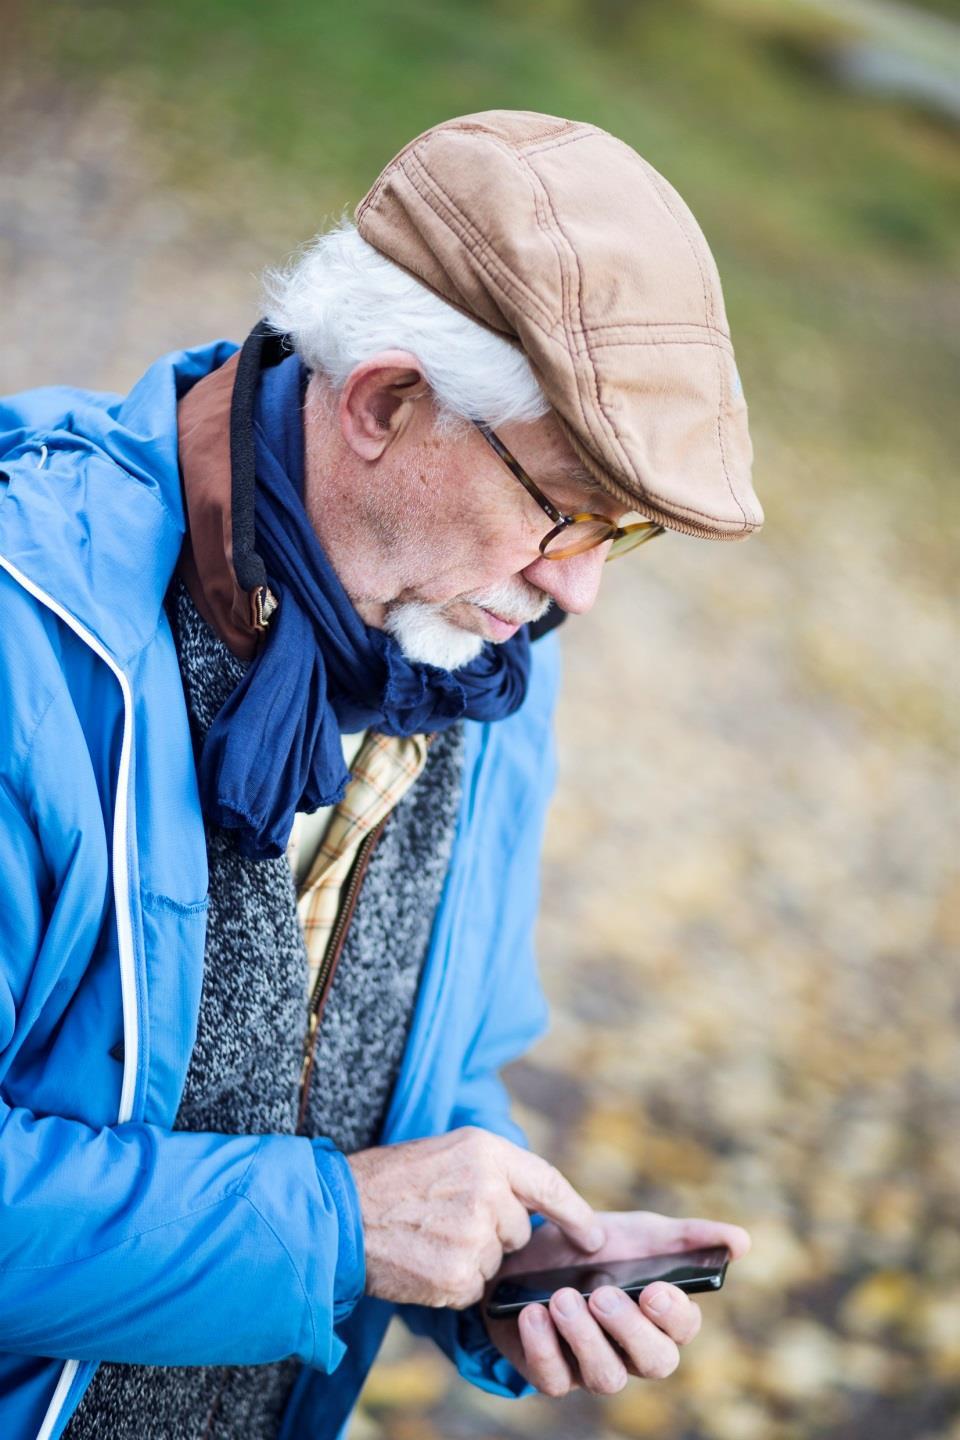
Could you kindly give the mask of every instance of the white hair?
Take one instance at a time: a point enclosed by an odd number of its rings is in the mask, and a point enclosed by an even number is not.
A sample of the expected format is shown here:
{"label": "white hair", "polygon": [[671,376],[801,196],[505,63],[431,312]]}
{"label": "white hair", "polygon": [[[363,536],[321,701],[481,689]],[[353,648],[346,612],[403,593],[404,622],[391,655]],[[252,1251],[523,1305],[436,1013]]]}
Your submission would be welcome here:
{"label": "white hair", "polygon": [[338,391],[356,366],[384,349],[405,349],[416,355],[440,408],[440,416],[483,419],[493,426],[512,421],[534,421],[546,413],[549,406],[522,350],[455,309],[366,242],[348,219],[317,237],[285,267],[264,274],[265,316],[274,330],[288,335],[305,364]]}

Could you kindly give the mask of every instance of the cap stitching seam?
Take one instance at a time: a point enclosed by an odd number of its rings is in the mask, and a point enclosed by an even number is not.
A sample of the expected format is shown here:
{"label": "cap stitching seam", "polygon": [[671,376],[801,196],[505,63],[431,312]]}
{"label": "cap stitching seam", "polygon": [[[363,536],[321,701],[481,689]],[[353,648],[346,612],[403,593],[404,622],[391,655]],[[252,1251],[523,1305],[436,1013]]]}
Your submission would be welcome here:
{"label": "cap stitching seam", "polygon": [[428,131],[412,139],[396,154],[379,175],[365,197],[361,201],[355,212],[355,218],[358,222],[362,215],[373,203],[390,178],[395,168],[403,169],[403,162],[408,153],[415,152],[416,147],[432,132]]}
{"label": "cap stitching seam", "polygon": [[543,143],[539,143],[539,137],[531,137],[528,148],[526,144],[521,152],[518,146],[517,152],[526,158],[532,155],[545,153],[554,150],[598,134],[602,135],[606,133],[596,127],[580,124],[573,133],[564,133]]}
{"label": "cap stitching seam", "polygon": [[567,135],[571,127],[581,126],[585,123],[562,119],[563,128],[559,130],[555,127],[551,129],[544,129],[529,137],[523,142],[512,142],[506,137],[490,127],[478,125],[450,125],[449,128],[443,127],[448,134],[481,134],[490,137],[492,142],[505,146],[518,154],[520,144],[535,144],[539,141],[554,137]]}
{"label": "cap stitching seam", "polygon": [[[519,343],[519,338],[515,332],[498,328],[491,322],[479,319],[466,303],[454,300],[439,290],[434,282],[420,265],[406,258],[402,261],[388,255],[392,262],[408,272],[445,303],[465,315],[475,323],[505,339],[509,343]],[[432,211],[442,224],[448,224],[438,212]],[[452,226],[446,225],[452,230]]]}
{"label": "cap stitching seam", "polygon": [[[614,482],[614,487],[618,494],[618,498],[625,499],[632,503],[640,500],[645,503],[658,501],[663,502],[662,507],[653,504],[651,508],[670,518],[677,518],[678,513],[699,516],[716,524],[725,524],[730,523],[719,516],[710,512],[702,511],[644,485],[644,492],[642,496],[635,495]],[[750,530],[758,528],[759,522],[750,519],[741,511],[744,523],[737,528]],[[605,478],[605,483],[610,484],[610,478],[591,454],[591,462]]]}
{"label": "cap stitching seam", "polygon": [[676,346],[702,346],[716,351],[721,354],[727,353],[723,347],[710,340],[690,338],[677,339],[637,338],[603,340],[594,344],[594,349],[653,346],[663,347]]}
{"label": "cap stitching seam", "polygon": [[[491,278],[503,285],[505,276],[510,283],[506,288],[513,288],[518,297],[526,296],[545,319],[549,319],[549,313],[543,303],[496,253],[483,235],[463,213],[438,181],[426,171],[417,157],[416,162],[421,173],[419,177],[407,172],[407,178],[424,200],[429,204],[430,200],[424,189],[431,188],[445,203],[451,215],[458,220],[463,232],[457,236],[461,243],[467,243],[467,236],[474,243],[467,245]],[[447,218],[440,214],[431,206],[434,214],[456,235],[456,229]],[[552,331],[542,322],[533,321],[548,336]]]}
{"label": "cap stitching seam", "polygon": [[[525,288],[523,283],[506,264],[493,253],[493,258],[498,261],[498,266],[491,266],[486,263],[481,248],[489,250],[488,246],[484,245],[480,248],[472,248],[446,217],[435,209],[431,209],[434,216],[452,232],[471,252],[492,281],[503,284],[502,276],[495,273],[498,267],[509,280],[514,281],[521,290]],[[525,313],[525,319],[550,343],[560,347],[567,353],[563,339],[555,333],[555,322],[551,321],[550,328],[534,316]],[[440,186],[433,181],[434,186],[442,199],[447,201],[452,212],[469,229],[470,223],[459,211]],[[431,201],[419,188],[413,176],[407,176],[411,183],[428,205]],[[536,296],[531,294],[530,298],[544,311],[543,305]],[[433,290],[433,284],[423,275],[423,283]],[[414,272],[414,268],[409,262],[403,261],[404,267]],[[476,323],[487,325],[488,323],[477,319]],[[519,336],[513,331],[514,338],[519,342]],[[447,303],[456,304],[448,300]],[[503,334],[507,332],[497,332]]]}
{"label": "cap stitching seam", "polygon": [[641,160],[650,187],[680,232],[694,260],[700,281],[706,320],[710,328],[717,328],[715,322],[715,312],[700,257],[689,233],[685,218],[677,212],[664,192],[662,179],[657,172]]}
{"label": "cap stitching seam", "polygon": [[[727,523],[719,516],[710,512],[703,511],[666,496],[659,492],[650,491],[649,494],[654,498],[663,501],[665,505],[669,505],[675,510],[709,519],[719,523]],[[757,522],[750,520],[739,506],[743,520],[743,528],[756,528]]]}
{"label": "cap stitching seam", "polygon": [[[645,490],[645,496],[651,500],[663,502],[662,507],[656,506],[651,508],[662,508],[662,514],[675,518],[679,514],[698,516],[704,519],[712,521],[716,524],[728,524],[721,517],[710,512],[703,511],[668,497],[657,491]],[[756,528],[756,522],[750,521],[744,515],[742,524],[736,528],[741,529],[749,529]],[[634,501],[640,497],[630,496]]]}
{"label": "cap stitching seam", "polygon": [[[572,340],[576,334],[583,340],[583,348],[577,346],[577,353],[585,356],[589,364],[594,396],[599,418],[606,423],[608,438],[613,440],[620,454],[625,471],[646,490],[645,480],[636,473],[636,466],[631,462],[617,427],[605,409],[600,393],[596,365],[591,347],[590,334],[583,322],[582,309],[579,302],[583,292],[583,278],[580,257],[563,228],[553,204],[549,189],[525,156],[520,156],[521,161],[535,179],[549,209],[556,231],[574,260],[577,273],[578,327],[574,327],[574,316],[565,314],[565,325]],[[578,384],[577,395],[582,415],[595,439],[597,432],[584,406]]]}
{"label": "cap stitching seam", "polygon": [[716,336],[718,341],[722,342],[721,348],[733,349],[732,342],[726,332],[714,327],[693,322],[660,322],[624,321],[605,324],[591,324],[591,330],[596,334],[611,331],[661,331],[668,330],[681,331],[694,330]]}
{"label": "cap stitching seam", "polygon": [[[573,369],[574,389],[582,421],[596,443],[597,435],[595,422],[585,406],[577,378],[577,360],[584,358],[588,361],[596,393],[596,371],[589,350],[589,343],[581,325],[578,331],[574,323],[572,300],[571,277],[569,269],[569,255],[565,258],[560,245],[561,240],[577,261],[578,295],[583,282],[579,261],[560,225],[546,186],[526,157],[518,153],[517,157],[526,172],[533,195],[538,219],[557,257],[561,280],[561,305],[564,333],[567,338],[568,351],[574,359]],[[577,334],[584,340],[584,347],[577,344]],[[544,204],[550,210],[549,218],[544,212]],[[553,227],[548,223],[552,217]]]}
{"label": "cap stitching seam", "polygon": [[[439,131],[451,135],[487,135],[495,142],[502,142],[502,137],[490,128],[479,124],[464,124],[448,123],[432,127],[407,143],[390,161],[374,182],[355,210],[355,220],[359,220],[376,199],[395,169],[403,169],[405,161],[410,154],[416,154],[418,148],[426,145]],[[583,122],[564,120],[564,130],[544,130],[529,138],[528,143],[536,144],[539,140],[555,135],[561,136],[560,143],[567,143],[568,139],[578,138],[587,130]],[[572,136],[567,133],[574,126],[579,127],[577,134]],[[598,127],[587,127],[593,131]]]}
{"label": "cap stitching seam", "polygon": [[[662,177],[639,156],[652,188],[669,215],[673,218],[690,251],[699,274],[707,320],[713,322],[715,315],[712,298],[709,294],[702,263],[684,217],[676,211],[664,190]],[[719,394],[716,418],[716,431],[722,469],[730,494],[747,524],[747,516],[743,504],[733,484],[729,470],[723,437],[721,420],[726,398],[726,387],[724,369],[718,347],[713,347],[718,350],[717,357],[718,386]]]}
{"label": "cap stitching seam", "polygon": [[[715,514],[701,510],[666,496],[660,492],[645,488],[643,497],[634,495],[618,484],[615,489],[619,492],[618,498],[624,499],[635,506],[639,500],[654,513],[654,518],[665,518],[669,520],[676,520],[684,515],[695,516],[710,521],[715,525],[726,525],[730,522]],[[735,530],[722,532],[724,534],[735,534],[742,530],[750,531],[758,528],[759,523],[744,516],[742,522]]]}
{"label": "cap stitching seam", "polygon": [[723,435],[722,416],[727,407],[728,402],[726,368],[723,363],[719,347],[714,347],[716,354],[716,360],[720,391],[720,398],[717,411],[716,426],[718,444],[725,476],[732,495],[746,522],[746,512],[743,504],[733,485],[727,461],[726,448]]}
{"label": "cap stitching seam", "polygon": [[[495,267],[488,267],[488,274],[496,267],[513,280],[517,289],[526,293],[549,322],[549,326],[528,316],[546,338],[560,344],[555,333],[556,324],[547,307],[527,284],[504,260],[496,251],[490,242],[464,214],[449,194],[425,168],[416,156],[419,166],[428,185],[432,185],[444,198],[453,214],[476,235],[485,253],[491,257],[495,263]],[[546,194],[546,188],[534,169],[526,161],[525,155],[500,137],[491,132],[483,132],[489,135],[491,144],[519,162],[526,174],[535,205],[538,206],[538,187]],[[565,324],[565,315],[561,313],[560,322],[566,333],[585,333],[582,324],[577,331]],[[561,309],[563,309],[563,302],[561,297]]]}
{"label": "cap stitching seam", "polygon": [[[621,434],[606,410],[600,395],[596,367],[592,352],[589,332],[583,323],[581,310],[579,314],[580,324],[577,330],[572,323],[573,317],[569,316],[571,324],[567,324],[568,312],[564,303],[565,328],[573,341],[575,334],[582,339],[590,365],[594,394],[600,417],[605,420],[611,436],[617,444],[626,472],[632,476],[641,487],[644,493],[672,505],[677,503],[658,493],[649,489],[645,478],[638,474],[636,466],[630,461]],[[535,179],[542,196],[550,210],[556,230],[574,257],[577,267],[579,293],[582,293],[582,269],[578,254],[564,231],[554,208],[549,190],[533,168],[527,164],[525,156],[518,156]],[[748,526],[747,516],[730,484],[722,442],[720,447],[722,468],[733,498],[741,514],[744,529]],[[695,514],[718,523],[718,517],[689,507],[675,506],[691,514]],[[591,425],[577,385],[577,397],[582,415],[592,433],[596,435],[595,427]],[[698,262],[705,303],[705,312],[712,317],[712,312],[706,294],[705,280]],[[582,347],[576,346],[576,354],[583,355]],[[689,246],[689,237],[684,233],[684,238]],[[561,261],[561,278],[565,271]],[[721,400],[723,392],[721,378]],[[720,348],[710,344],[713,349]]]}

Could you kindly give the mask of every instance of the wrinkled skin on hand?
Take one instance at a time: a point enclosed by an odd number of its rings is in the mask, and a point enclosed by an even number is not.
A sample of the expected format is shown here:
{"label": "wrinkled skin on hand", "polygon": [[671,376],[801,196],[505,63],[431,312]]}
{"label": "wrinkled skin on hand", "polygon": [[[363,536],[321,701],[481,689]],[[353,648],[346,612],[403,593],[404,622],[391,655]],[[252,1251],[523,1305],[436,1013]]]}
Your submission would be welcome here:
{"label": "wrinkled skin on hand", "polygon": [[500,1269],[504,1255],[525,1247],[531,1236],[530,1211],[548,1214],[577,1257],[585,1260],[604,1240],[592,1208],[551,1164],[514,1143],[477,1127],[464,1127],[439,1136],[368,1149],[347,1157],[356,1185],[363,1218],[367,1293],[388,1300],[462,1309],[481,1299],[486,1281]]}
{"label": "wrinkled skin on hand", "polygon": [[[597,1395],[617,1393],[631,1377],[656,1380],[670,1375],[680,1362],[680,1349],[697,1336],[702,1320],[699,1304],[676,1287],[659,1281],[634,1299],[614,1286],[602,1286],[587,1301],[570,1288],[555,1292],[548,1305],[530,1304],[515,1318],[482,1317],[491,1340],[525,1378],[544,1394],[559,1397],[580,1386]],[[606,1233],[605,1244],[588,1258],[591,1264],[690,1250],[717,1244],[728,1245],[733,1261],[743,1257],[751,1247],[748,1233],[739,1226],[702,1219],[675,1219],[650,1212],[597,1212]],[[485,1290],[484,1305],[501,1279],[513,1274],[583,1263],[584,1255],[549,1221],[538,1227],[526,1248],[508,1256]]]}

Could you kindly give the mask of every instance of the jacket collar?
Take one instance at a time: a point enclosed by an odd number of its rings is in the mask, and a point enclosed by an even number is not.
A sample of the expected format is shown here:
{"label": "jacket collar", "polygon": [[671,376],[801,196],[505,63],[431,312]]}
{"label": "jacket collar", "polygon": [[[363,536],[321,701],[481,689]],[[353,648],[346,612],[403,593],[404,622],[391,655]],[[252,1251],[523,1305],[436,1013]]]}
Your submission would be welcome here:
{"label": "jacket collar", "polygon": [[[256,655],[278,601],[257,577],[258,558],[250,568],[253,533],[253,447],[246,444],[257,377],[263,364],[274,364],[287,353],[284,340],[261,321],[244,343],[243,349],[194,385],[178,405],[179,458],[189,525],[179,564],[179,572],[199,612],[236,657],[249,661]],[[247,508],[246,524],[249,530],[247,564],[249,586],[241,585],[234,564],[234,504],[238,493],[240,509]],[[530,640],[537,640],[564,621],[566,613],[554,604],[545,617],[530,627]],[[237,485],[237,472],[246,468],[245,484]]]}
{"label": "jacket collar", "polygon": [[179,459],[189,527],[180,558],[179,571],[200,613],[236,657],[251,661],[266,630],[270,612],[261,587],[244,590],[236,577],[233,561],[232,486],[230,423],[239,356],[235,354],[226,363],[197,383],[179,403],[177,413]]}

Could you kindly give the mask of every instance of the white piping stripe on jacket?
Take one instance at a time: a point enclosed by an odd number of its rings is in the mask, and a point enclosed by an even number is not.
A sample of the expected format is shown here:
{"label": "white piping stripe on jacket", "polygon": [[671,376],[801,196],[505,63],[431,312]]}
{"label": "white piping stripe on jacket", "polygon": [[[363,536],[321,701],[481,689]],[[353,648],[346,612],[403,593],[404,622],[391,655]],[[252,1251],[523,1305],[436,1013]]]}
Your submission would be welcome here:
{"label": "white piping stripe on jacket", "polygon": [[[130,910],[127,828],[133,709],[129,682],[125,674],[99,641],[67,611],[1,555],[0,565],[29,593],[54,613],[109,666],[120,684],[125,709],[112,838],[112,866],[114,898],[117,923],[124,1038],[123,1077],[117,1123],[123,1123],[133,1116],[139,1046],[139,1034],[132,924]],[[50,1440],[80,1362],[67,1360],[37,1436],[37,1440]]]}
{"label": "white piping stripe on jacket", "polygon": [[79,1368],[79,1362],[74,1359],[65,1362],[52,1398],[37,1436],[37,1440],[50,1440],[75,1376]]}

